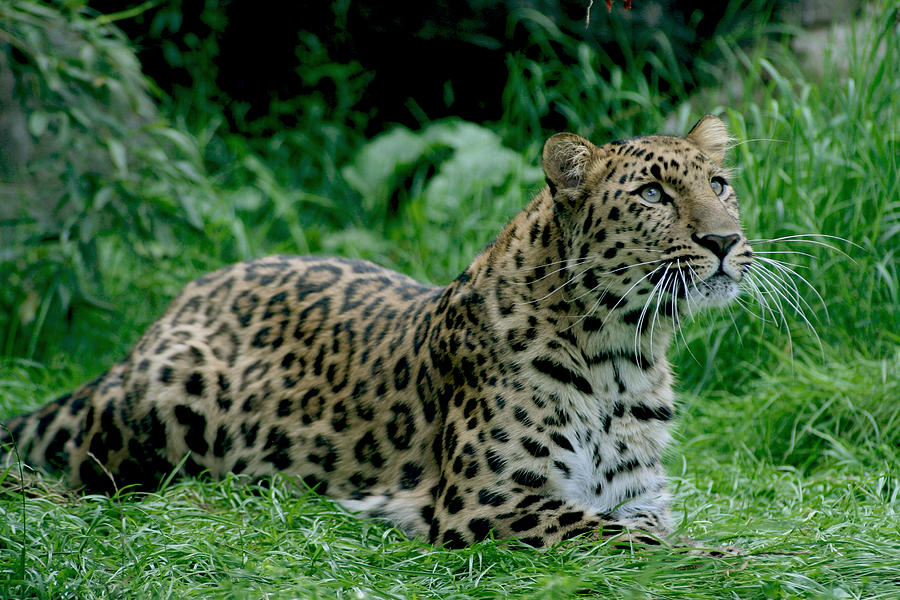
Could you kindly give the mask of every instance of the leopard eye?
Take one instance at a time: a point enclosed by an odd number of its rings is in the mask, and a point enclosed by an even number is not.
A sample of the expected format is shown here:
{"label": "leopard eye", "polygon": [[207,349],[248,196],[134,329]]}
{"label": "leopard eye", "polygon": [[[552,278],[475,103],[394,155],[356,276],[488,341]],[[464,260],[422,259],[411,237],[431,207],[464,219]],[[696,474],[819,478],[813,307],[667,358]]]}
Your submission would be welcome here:
{"label": "leopard eye", "polygon": [[710,184],[713,191],[716,195],[720,197],[724,196],[726,190],[727,184],[723,178],[717,176],[712,179]]}
{"label": "leopard eye", "polygon": [[648,183],[634,192],[639,195],[641,199],[649,203],[659,203],[663,197],[663,191],[661,187],[658,183]]}

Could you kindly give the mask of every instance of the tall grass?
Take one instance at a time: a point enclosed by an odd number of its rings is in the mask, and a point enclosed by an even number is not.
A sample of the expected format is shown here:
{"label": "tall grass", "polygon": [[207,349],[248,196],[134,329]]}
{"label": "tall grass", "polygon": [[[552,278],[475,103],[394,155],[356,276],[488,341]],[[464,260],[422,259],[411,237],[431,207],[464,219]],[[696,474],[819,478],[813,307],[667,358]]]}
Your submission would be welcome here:
{"label": "tall grass", "polygon": [[819,238],[849,255],[834,251],[808,239],[795,239],[763,246],[772,251],[800,251],[812,255],[788,254],[784,259],[801,264],[802,274],[825,296],[827,306],[812,302],[812,316],[822,323],[819,331],[827,342],[852,346],[856,340],[868,340],[861,350],[871,357],[881,356],[898,341],[890,325],[900,317],[900,271],[896,254],[900,248],[900,109],[897,102],[900,84],[891,69],[900,62],[900,47],[894,18],[888,13],[872,22],[872,30],[851,29],[848,49],[839,53],[825,52],[821,76],[809,77],[802,67],[787,57],[777,58],[783,47],[754,57],[737,51],[731,58],[734,70],[745,71],[749,79],[767,82],[749,91],[755,100],[745,111],[729,110],[737,140],[748,140],[736,148],[736,162],[748,194],[747,227],[765,239],[816,233],[847,239],[849,243]]}

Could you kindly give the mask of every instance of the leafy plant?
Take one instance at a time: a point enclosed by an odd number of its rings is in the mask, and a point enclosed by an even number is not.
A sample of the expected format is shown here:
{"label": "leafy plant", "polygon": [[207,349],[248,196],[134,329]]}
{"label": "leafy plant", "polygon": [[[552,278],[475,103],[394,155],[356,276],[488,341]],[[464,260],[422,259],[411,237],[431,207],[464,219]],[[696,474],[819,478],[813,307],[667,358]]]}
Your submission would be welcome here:
{"label": "leafy plant", "polygon": [[77,5],[39,3],[25,0],[0,5],[0,67],[8,77],[0,88],[3,104],[8,107],[6,144],[0,150],[5,178],[0,193],[10,199],[0,211],[0,354],[34,357],[38,354],[48,318],[55,323],[64,323],[66,314],[88,305],[100,309],[100,241],[109,235],[120,237],[137,255],[154,259],[175,253],[183,236],[197,235],[213,215],[211,199],[215,196],[203,167],[202,150],[197,139],[163,122],[151,96],[152,86],[143,75],[129,43],[101,17],[93,18]]}
{"label": "leafy plant", "polygon": [[[387,261],[418,276],[435,281],[447,281],[461,272],[476,253],[496,232],[501,224],[524,205],[542,178],[540,168],[503,144],[499,135],[484,127],[457,120],[446,120],[428,125],[419,133],[400,126],[368,143],[342,171],[345,181],[361,195],[362,226],[331,235],[325,243],[327,249],[341,253],[356,254],[360,240],[380,236],[388,239],[398,252]],[[436,257],[428,269],[422,260],[425,256]],[[370,249],[378,248],[377,242],[368,243]],[[452,247],[459,249],[451,254],[445,250]]]}

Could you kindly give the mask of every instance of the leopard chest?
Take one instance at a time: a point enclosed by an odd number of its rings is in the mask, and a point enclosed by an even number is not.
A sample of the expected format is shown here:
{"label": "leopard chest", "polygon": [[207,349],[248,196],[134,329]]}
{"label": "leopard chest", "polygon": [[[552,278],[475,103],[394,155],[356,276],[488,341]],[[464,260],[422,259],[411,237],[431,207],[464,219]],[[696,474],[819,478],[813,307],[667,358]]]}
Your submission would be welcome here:
{"label": "leopard chest", "polygon": [[628,502],[640,503],[663,488],[662,454],[671,439],[670,424],[674,412],[668,367],[665,363],[647,369],[622,357],[610,359],[585,370],[584,375],[593,393],[589,394],[577,389],[552,389],[552,395],[563,407],[568,416],[564,425],[548,433],[552,441],[550,458],[553,465],[548,475],[548,484],[556,488],[564,498],[582,503],[602,512],[612,514],[633,509]]}

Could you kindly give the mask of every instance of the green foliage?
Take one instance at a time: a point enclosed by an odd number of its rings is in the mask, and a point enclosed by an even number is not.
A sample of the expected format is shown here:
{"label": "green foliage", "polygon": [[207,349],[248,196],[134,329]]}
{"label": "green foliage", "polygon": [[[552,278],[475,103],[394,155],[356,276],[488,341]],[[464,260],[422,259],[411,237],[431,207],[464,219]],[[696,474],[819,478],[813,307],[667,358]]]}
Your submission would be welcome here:
{"label": "green foliage", "polygon": [[172,252],[177,240],[200,229],[208,219],[212,192],[202,164],[202,150],[194,137],[162,122],[150,95],[150,88],[127,41],[113,28],[80,12],[38,2],[22,1],[0,5],[0,63],[13,79],[2,91],[9,116],[6,126],[15,134],[4,150],[5,181],[1,191],[9,200],[0,214],[0,333],[0,354],[35,357],[46,335],[46,323],[62,324],[67,313],[86,307],[110,308],[97,300],[101,239],[115,231],[141,256],[156,258]]}
{"label": "green foliage", "polygon": [[[892,597],[900,564],[890,509],[880,500],[885,489],[873,480],[848,475],[835,490],[831,478],[801,478],[794,472],[765,465],[731,468],[702,459],[677,482],[689,534],[704,536],[710,544],[730,541],[710,536],[708,529],[737,531],[752,555],[737,560],[696,557],[660,548],[643,548],[629,554],[600,543],[572,544],[542,553],[516,543],[486,541],[464,550],[443,550],[351,516],[327,500],[306,493],[281,476],[259,487],[237,477],[218,482],[181,482],[140,499],[129,494],[75,500],[45,487],[23,504],[10,490],[18,487],[5,480],[0,513],[0,598],[74,599],[117,598],[467,598],[675,598],[720,600],[726,588],[734,599]],[[18,573],[18,553],[25,547],[25,569]],[[690,484],[695,478],[704,480],[701,491]]]}
{"label": "green foliage", "polygon": [[[143,75],[130,44],[105,16],[92,16],[79,4],[46,4],[25,0],[0,5],[0,71],[9,75],[0,82],[8,143],[0,150],[0,273],[0,356],[48,359],[70,342],[96,333],[95,321],[109,321],[113,305],[104,299],[124,291],[125,304],[137,307],[133,329],[145,325],[188,277],[157,282],[160,267],[179,271],[187,264],[207,268],[271,251],[320,252],[322,232],[344,227],[342,213],[354,211],[355,196],[340,180],[339,167],[361,142],[354,126],[366,118],[352,108],[366,81],[355,65],[334,65],[313,35],[301,39],[309,85],[332,82],[338,102],[315,93],[281,109],[303,115],[297,129],[249,142],[235,136],[215,134],[222,122],[207,123],[197,136],[164,120],[154,101],[152,84]],[[156,15],[162,28],[175,26],[165,10]],[[118,286],[124,271],[133,274],[125,291]],[[122,272],[108,267],[123,264],[122,254],[132,254]],[[121,352],[123,348],[104,345],[104,352]],[[215,106],[204,96],[207,109],[215,115]],[[125,346],[133,340],[133,333],[121,337]],[[176,114],[179,122],[196,117]],[[271,160],[262,161],[257,153],[264,152]],[[68,324],[69,337],[59,335]]]}
{"label": "green foliage", "polygon": [[[209,114],[220,114],[224,100],[215,84],[218,73],[219,48],[217,38],[226,30],[226,18],[218,0],[205,0],[201,3],[186,3],[182,0],[149,1],[139,5],[129,17],[141,21],[149,19],[146,36],[134,41],[141,45],[158,47],[169,66],[180,75],[184,85],[176,85],[173,94],[164,100],[171,103],[170,112],[185,118],[189,123],[202,116],[204,123]],[[187,35],[179,35],[184,24],[185,13],[199,11],[197,18],[206,30],[205,36],[194,32]]]}
{"label": "green foliage", "polygon": [[[874,361],[856,354],[849,363],[840,363],[833,359],[823,364],[805,352],[792,363],[770,372],[754,368],[753,377],[740,396],[714,391],[707,392],[702,401],[690,398],[689,446],[730,457],[747,451],[756,461],[793,467],[804,473],[836,467],[862,473],[877,473],[886,465],[900,465],[900,411],[891,399],[900,398],[900,351],[892,355]],[[843,356],[846,352],[828,348],[828,357]],[[890,474],[900,477],[900,472],[891,468]],[[736,422],[732,415],[746,415]],[[896,488],[898,480],[888,484]]]}
{"label": "green foliage", "polygon": [[[361,223],[324,241],[325,248],[334,253],[358,255],[361,246],[377,257],[383,254],[388,262],[418,277],[444,283],[460,273],[483,246],[496,234],[500,225],[524,206],[542,178],[540,168],[527,163],[521,155],[502,145],[500,137],[489,129],[461,121],[450,120],[431,124],[418,133],[399,127],[375,139],[360,150],[353,162],[343,169],[344,180],[361,195]],[[436,257],[423,263],[421,257]],[[360,240],[370,240],[361,245]]]}

